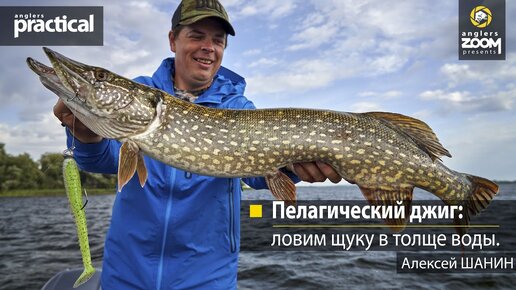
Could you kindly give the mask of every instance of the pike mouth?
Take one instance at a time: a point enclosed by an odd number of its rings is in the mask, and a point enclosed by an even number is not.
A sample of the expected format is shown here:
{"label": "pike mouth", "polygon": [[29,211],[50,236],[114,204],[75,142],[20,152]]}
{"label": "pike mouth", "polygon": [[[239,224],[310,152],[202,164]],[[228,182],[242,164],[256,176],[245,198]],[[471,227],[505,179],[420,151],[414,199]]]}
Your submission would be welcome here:
{"label": "pike mouth", "polygon": [[[91,66],[69,59],[49,49],[43,48],[51,63],[50,67],[31,58],[27,58],[27,63],[30,69],[38,75],[41,82],[45,87],[56,94],[63,102],[83,124],[98,135],[107,138],[120,138],[138,132],[149,123],[153,117],[152,111],[141,118],[131,122],[121,118],[127,112],[131,112],[131,108],[125,109],[135,100],[131,95],[119,102],[115,102],[110,96],[104,93],[110,89],[105,89],[105,83],[98,81],[96,77],[99,71],[109,75],[113,73],[103,69]],[[150,99],[148,104],[152,105],[153,99]],[[127,85],[131,86],[132,84],[129,80]],[[107,87],[110,85],[108,80]]]}
{"label": "pike mouth", "polygon": [[83,107],[84,100],[80,99],[78,95],[67,87],[63,83],[56,73],[54,69],[29,57],[27,59],[27,63],[30,69],[38,75],[41,82],[45,87],[57,95],[67,106],[77,116],[82,120],[87,120],[90,113],[85,109]]}
{"label": "pike mouth", "polygon": [[53,68],[47,66],[29,57],[27,59],[27,63],[29,67],[34,72],[39,76],[42,77],[53,77],[53,76],[57,77]]}
{"label": "pike mouth", "polygon": [[54,72],[60,81],[62,85],[72,92],[73,92],[76,98],[83,102],[86,102],[85,98],[80,96],[88,96],[90,89],[91,85],[79,72],[84,70],[84,65],[68,58],[60,54],[45,47],[43,47],[44,52],[46,53],[53,67]]}
{"label": "pike mouth", "polygon": [[40,80],[44,86],[66,101],[69,101],[75,97],[75,93],[65,86],[63,84],[52,67],[49,67],[29,57],[27,59],[27,63],[30,69],[37,74],[40,78]]}

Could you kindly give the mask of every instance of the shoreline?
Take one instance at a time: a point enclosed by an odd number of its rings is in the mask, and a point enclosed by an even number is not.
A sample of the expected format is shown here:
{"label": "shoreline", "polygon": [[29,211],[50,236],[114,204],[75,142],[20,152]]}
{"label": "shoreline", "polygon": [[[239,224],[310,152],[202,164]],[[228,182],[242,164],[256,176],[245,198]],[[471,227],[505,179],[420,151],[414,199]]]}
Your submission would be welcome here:
{"label": "shoreline", "polygon": [[[27,189],[13,190],[2,192],[0,192],[0,198],[26,197],[41,197],[62,196],[66,196],[65,189],[63,188],[57,189]],[[93,189],[88,189],[87,192],[88,195],[103,195],[116,194],[116,188],[95,188]],[[328,186],[316,186],[309,184],[307,185],[302,185],[297,187],[311,188],[310,187],[324,187],[353,186],[349,184],[332,184]],[[504,181],[494,180],[495,183],[499,184],[516,184],[516,181]],[[243,191],[251,190],[253,189],[245,185],[243,188]]]}
{"label": "shoreline", "polygon": [[[0,192],[0,198],[24,197],[41,197],[62,196],[66,196],[65,189],[25,189],[21,190],[14,190],[10,191]],[[91,189],[87,190],[87,195],[101,195],[116,194],[116,188],[100,188],[98,189]]]}

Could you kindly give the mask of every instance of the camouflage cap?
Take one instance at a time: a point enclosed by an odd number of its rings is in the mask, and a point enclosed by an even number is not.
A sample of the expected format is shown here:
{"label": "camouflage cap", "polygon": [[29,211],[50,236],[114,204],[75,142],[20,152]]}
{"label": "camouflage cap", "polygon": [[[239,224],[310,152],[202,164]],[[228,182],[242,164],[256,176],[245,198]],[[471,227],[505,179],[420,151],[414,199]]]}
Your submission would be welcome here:
{"label": "camouflage cap", "polygon": [[194,23],[202,19],[209,17],[215,17],[221,20],[227,33],[234,36],[235,32],[232,26],[229,21],[229,18],[224,8],[221,3],[217,0],[182,0],[173,15],[172,20],[172,29],[174,29],[180,25],[189,25]]}

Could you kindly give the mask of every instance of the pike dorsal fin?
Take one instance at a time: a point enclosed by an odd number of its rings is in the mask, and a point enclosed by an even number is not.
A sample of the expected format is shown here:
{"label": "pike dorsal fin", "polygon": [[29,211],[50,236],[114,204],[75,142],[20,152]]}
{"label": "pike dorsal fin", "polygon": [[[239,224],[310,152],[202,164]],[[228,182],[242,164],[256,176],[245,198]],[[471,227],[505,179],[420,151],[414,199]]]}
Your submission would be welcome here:
{"label": "pike dorsal fin", "polygon": [[364,114],[379,120],[383,121],[409,136],[418,146],[422,150],[429,155],[432,160],[440,159],[441,156],[445,156],[452,157],[448,150],[444,148],[433,131],[427,124],[420,120],[400,114],[383,112],[369,112]]}

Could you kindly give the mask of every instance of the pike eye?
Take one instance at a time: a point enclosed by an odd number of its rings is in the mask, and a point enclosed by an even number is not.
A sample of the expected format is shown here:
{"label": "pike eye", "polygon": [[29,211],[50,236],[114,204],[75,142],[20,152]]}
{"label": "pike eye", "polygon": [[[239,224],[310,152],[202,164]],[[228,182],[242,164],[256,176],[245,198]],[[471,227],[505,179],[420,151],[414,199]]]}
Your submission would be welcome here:
{"label": "pike eye", "polygon": [[108,78],[108,73],[104,71],[100,70],[96,71],[95,72],[95,77],[97,81],[106,81]]}

